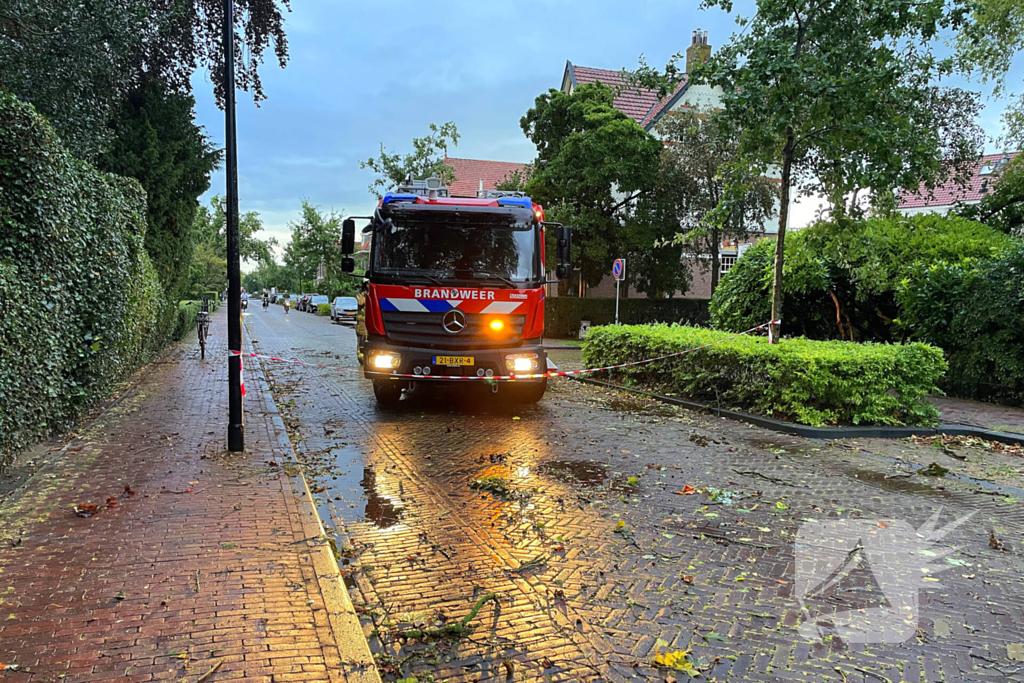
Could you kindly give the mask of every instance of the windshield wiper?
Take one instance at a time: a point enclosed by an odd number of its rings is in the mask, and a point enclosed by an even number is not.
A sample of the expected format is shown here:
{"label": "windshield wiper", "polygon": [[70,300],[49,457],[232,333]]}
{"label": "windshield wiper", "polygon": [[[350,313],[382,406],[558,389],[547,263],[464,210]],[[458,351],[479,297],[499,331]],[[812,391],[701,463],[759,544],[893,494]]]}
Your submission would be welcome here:
{"label": "windshield wiper", "polygon": [[407,277],[420,278],[437,285],[443,285],[443,282],[437,278],[419,271],[412,270],[392,269],[389,275],[393,274],[399,277]]}
{"label": "windshield wiper", "polygon": [[488,279],[497,280],[509,285],[513,288],[517,288],[520,286],[510,279],[500,275],[483,272],[473,272],[473,279]]}

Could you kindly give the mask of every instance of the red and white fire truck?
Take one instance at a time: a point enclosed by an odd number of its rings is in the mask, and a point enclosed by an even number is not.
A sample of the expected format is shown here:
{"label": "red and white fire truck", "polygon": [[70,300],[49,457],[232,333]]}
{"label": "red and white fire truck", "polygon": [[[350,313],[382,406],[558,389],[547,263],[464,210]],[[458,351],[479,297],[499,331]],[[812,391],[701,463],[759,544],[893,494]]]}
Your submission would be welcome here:
{"label": "red and white fire truck", "polygon": [[[547,372],[547,360],[543,345],[546,273],[544,228],[556,228],[558,251],[557,277],[562,280],[570,275],[570,228],[545,222],[543,208],[519,192],[482,192],[478,198],[452,198],[437,177],[405,183],[383,197],[363,234],[371,234],[369,260],[360,294],[357,323],[358,355],[365,376],[371,379],[378,404],[396,404],[405,389],[420,381],[442,382],[445,377],[503,378]],[[538,402],[546,388],[546,378],[491,380],[493,390],[524,402]],[[353,218],[343,222],[342,252],[348,256],[354,251],[355,225]],[[351,272],[355,262],[347,257],[342,268]]]}

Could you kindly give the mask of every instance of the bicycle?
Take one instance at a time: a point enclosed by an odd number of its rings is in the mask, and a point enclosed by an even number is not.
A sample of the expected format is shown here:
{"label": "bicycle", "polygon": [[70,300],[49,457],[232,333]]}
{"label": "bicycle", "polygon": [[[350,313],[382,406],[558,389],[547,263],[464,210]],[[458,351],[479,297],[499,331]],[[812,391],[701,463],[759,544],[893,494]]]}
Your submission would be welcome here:
{"label": "bicycle", "polygon": [[201,310],[197,314],[196,320],[198,340],[200,345],[201,359],[205,359],[206,344],[209,332],[210,318],[208,300],[204,298],[202,304]]}

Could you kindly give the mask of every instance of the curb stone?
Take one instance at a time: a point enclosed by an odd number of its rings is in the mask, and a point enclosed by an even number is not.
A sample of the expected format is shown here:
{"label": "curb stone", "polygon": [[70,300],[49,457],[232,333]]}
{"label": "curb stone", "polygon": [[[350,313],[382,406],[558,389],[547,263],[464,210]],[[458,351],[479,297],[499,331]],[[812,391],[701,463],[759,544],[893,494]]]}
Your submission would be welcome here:
{"label": "curb stone", "polygon": [[254,358],[255,380],[263,397],[266,416],[270,418],[272,429],[280,449],[290,457],[293,474],[285,470],[286,463],[281,463],[283,473],[288,479],[297,498],[304,538],[315,541],[308,544],[315,572],[331,628],[341,658],[345,679],[354,683],[382,683],[374,659],[362,627],[342,579],[340,569],[329,544],[320,541],[327,537],[301,465],[297,459],[282,418],[270,390],[262,364],[258,358]]}
{"label": "curb stone", "polygon": [[573,377],[576,381],[606,388],[616,389],[651,398],[658,401],[694,410],[711,412],[716,416],[743,422],[767,429],[800,437],[825,440],[849,438],[872,438],[899,439],[917,436],[947,435],[952,436],[969,436],[1010,445],[1024,444],[1024,435],[993,431],[967,425],[940,424],[936,427],[851,426],[841,427],[815,427],[777,420],[745,412],[720,408],[708,403],[666,396],[644,390],[589,378]]}

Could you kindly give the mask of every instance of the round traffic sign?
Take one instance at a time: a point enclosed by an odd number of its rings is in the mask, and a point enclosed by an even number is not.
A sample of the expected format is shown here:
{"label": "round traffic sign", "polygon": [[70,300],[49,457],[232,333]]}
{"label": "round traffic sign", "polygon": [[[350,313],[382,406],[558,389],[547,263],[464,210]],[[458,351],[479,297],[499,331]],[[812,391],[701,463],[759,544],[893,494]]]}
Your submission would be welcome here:
{"label": "round traffic sign", "polygon": [[625,259],[617,259],[613,262],[612,271],[613,276],[617,279],[621,279],[623,277],[625,265]]}

